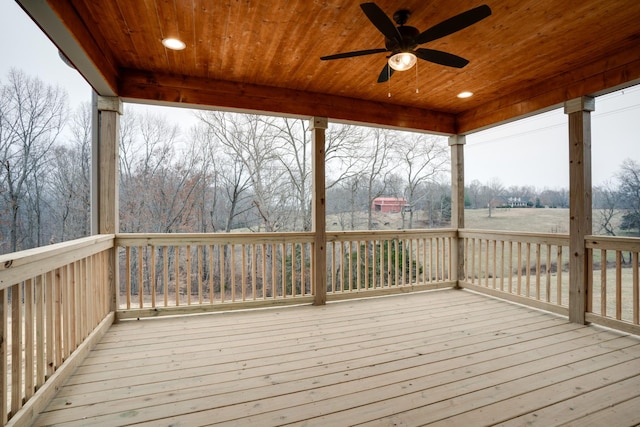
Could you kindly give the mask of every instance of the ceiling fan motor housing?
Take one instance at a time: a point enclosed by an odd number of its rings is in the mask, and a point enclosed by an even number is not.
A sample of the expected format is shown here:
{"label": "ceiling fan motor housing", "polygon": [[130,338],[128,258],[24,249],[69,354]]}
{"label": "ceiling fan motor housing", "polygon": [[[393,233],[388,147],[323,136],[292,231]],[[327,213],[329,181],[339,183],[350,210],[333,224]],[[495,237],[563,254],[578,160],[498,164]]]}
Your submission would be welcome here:
{"label": "ceiling fan motor housing", "polygon": [[410,26],[400,26],[396,29],[398,29],[402,39],[400,43],[396,40],[385,38],[385,48],[394,53],[406,51],[411,51],[415,49],[418,45],[415,43],[415,39],[420,33],[418,29],[414,27]]}

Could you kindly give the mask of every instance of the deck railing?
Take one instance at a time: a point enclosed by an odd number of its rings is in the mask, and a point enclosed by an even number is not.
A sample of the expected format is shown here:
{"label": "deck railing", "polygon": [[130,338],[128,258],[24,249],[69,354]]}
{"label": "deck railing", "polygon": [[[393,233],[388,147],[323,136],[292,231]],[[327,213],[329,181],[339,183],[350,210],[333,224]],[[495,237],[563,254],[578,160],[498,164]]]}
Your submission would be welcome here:
{"label": "deck railing", "polygon": [[606,237],[602,236],[587,236],[585,242],[590,263],[589,274],[589,288],[588,293],[591,297],[587,303],[587,320],[623,330],[630,330],[637,333],[640,322],[640,290],[639,265],[640,239],[636,238]]}
{"label": "deck railing", "polygon": [[[315,294],[313,275],[313,233],[227,233],[223,234],[118,234],[115,245],[119,248],[120,279],[118,317],[122,318],[191,312],[195,309],[210,310],[218,306],[222,308],[241,308],[285,302],[310,302]],[[452,286],[451,242],[455,235],[455,230],[422,231],[400,232],[343,232],[327,234],[327,291],[330,296],[350,294],[358,292],[386,292],[423,286]]]}
{"label": "deck railing", "polygon": [[102,235],[0,256],[0,420],[3,425],[11,418],[33,397],[35,393],[46,385],[58,369],[87,338],[97,325],[104,321],[110,310],[110,297],[112,293],[109,284],[108,258],[114,244],[114,235]]}
{"label": "deck railing", "polygon": [[120,234],[115,241],[120,250],[119,318],[137,316],[192,312],[194,307],[209,309],[216,305],[230,308],[231,302],[235,308],[268,304],[278,300],[294,299],[299,302],[310,301],[313,294],[311,274],[313,233],[239,233],[204,234]]}
{"label": "deck railing", "polygon": [[569,235],[469,230],[459,230],[459,237],[463,239],[464,255],[464,277],[460,280],[464,286],[487,292],[520,302],[566,315],[568,306],[569,282],[568,264],[569,260]]}
{"label": "deck railing", "polygon": [[442,229],[438,230],[368,231],[327,232],[328,278],[327,289],[328,295],[345,295],[362,292],[394,292],[408,289],[445,287],[454,285],[452,259],[452,243],[456,235],[455,230]]}
{"label": "deck railing", "polygon": [[[253,233],[248,234],[131,234],[96,236],[7,255],[0,257],[0,416],[3,425],[25,405],[30,405],[35,392],[41,395],[60,379],[59,366],[68,365],[89,347],[98,330],[104,330],[114,317],[113,308],[122,318],[209,310],[213,307],[240,308],[286,302],[311,302],[316,292],[314,280],[314,233]],[[327,297],[336,299],[460,285],[532,306],[567,315],[569,303],[569,235],[442,229],[423,230],[327,232]],[[585,240],[588,258],[587,320],[635,333],[640,332],[640,239],[588,236]],[[465,268],[459,274],[458,262]],[[119,264],[119,271],[109,269]]]}

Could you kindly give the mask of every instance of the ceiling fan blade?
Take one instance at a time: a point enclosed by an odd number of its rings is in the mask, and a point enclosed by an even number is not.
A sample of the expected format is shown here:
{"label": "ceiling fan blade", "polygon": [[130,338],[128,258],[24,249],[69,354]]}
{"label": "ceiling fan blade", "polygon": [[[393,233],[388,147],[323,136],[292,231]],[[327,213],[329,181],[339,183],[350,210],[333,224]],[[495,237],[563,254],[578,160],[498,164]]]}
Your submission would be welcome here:
{"label": "ceiling fan blade", "polygon": [[459,56],[442,51],[422,48],[420,48],[415,50],[415,54],[418,58],[435,63],[446,66],[457,68],[462,68],[470,62],[468,60]]}
{"label": "ceiling fan blade", "polygon": [[386,38],[397,41],[399,44],[402,40],[402,37],[398,30],[391,20],[375,3],[371,2],[369,3],[362,3],[360,6],[365,14],[374,25]]}
{"label": "ceiling fan blade", "polygon": [[435,40],[456,32],[474,24],[479,21],[491,15],[491,10],[489,6],[485,5],[482,5],[457,15],[431,27],[420,34],[415,38],[415,43],[420,44]]}
{"label": "ceiling fan blade", "polygon": [[348,52],[331,55],[321,57],[320,60],[329,60],[347,58],[361,56],[378,53],[387,52],[387,49],[381,48],[376,49],[372,49]]}
{"label": "ceiling fan blade", "polygon": [[387,63],[381,72],[378,78],[377,82],[379,83],[383,83],[389,80],[389,79],[393,74],[395,70],[390,67]]}

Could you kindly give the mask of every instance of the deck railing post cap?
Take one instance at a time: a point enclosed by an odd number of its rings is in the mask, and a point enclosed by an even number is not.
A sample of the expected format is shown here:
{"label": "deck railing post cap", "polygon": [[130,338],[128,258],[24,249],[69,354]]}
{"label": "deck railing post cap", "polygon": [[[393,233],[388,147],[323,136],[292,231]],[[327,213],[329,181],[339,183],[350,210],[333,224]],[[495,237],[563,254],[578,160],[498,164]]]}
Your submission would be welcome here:
{"label": "deck railing post cap", "polygon": [[321,129],[327,129],[328,127],[328,118],[324,117],[313,117],[310,121],[310,130]]}

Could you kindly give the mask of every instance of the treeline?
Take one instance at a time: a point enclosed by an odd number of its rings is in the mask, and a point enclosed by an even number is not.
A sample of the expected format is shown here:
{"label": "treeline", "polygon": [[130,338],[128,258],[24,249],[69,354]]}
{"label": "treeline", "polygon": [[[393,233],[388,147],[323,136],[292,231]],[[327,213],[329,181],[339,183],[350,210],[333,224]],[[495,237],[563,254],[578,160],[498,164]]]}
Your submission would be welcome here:
{"label": "treeline", "polygon": [[[162,116],[125,111],[120,124],[120,231],[125,232],[156,232],[303,231],[311,228],[311,141],[307,120],[205,111],[195,112],[193,124],[186,130]],[[12,70],[0,84],[0,252],[5,253],[85,236],[90,233],[91,108],[88,103],[71,112],[64,89],[47,84],[18,70]],[[333,216],[340,229],[373,228],[377,225],[372,200],[380,196],[404,198],[410,208],[402,212],[402,227],[414,227],[418,210],[422,212],[419,226],[438,225],[447,221],[450,214],[449,184],[449,153],[445,137],[345,125],[332,124],[327,132],[326,153],[327,183],[327,214]]]}

